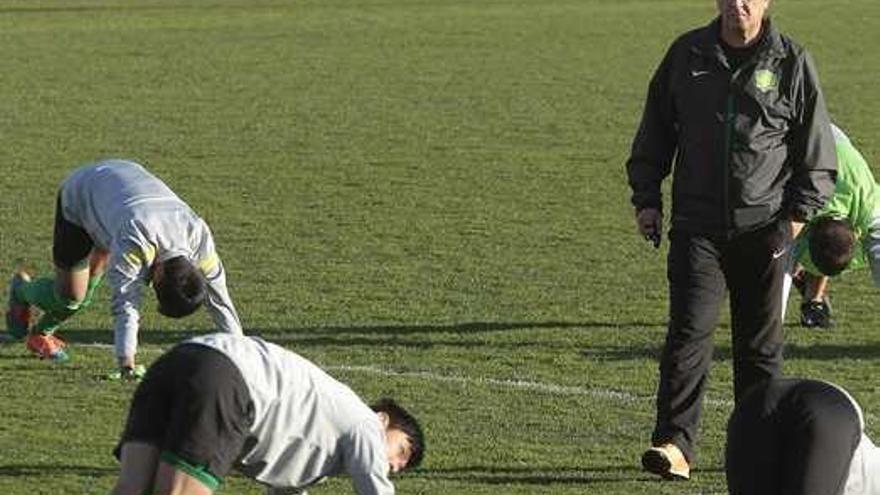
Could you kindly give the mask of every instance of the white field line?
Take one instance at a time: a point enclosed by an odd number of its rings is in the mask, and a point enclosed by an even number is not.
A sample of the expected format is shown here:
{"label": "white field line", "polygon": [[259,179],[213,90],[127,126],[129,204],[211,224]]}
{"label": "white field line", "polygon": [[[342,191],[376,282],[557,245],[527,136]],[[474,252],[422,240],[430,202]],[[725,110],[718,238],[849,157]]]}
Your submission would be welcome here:
{"label": "white field line", "polygon": [[[655,395],[647,396],[636,395],[628,392],[598,387],[568,386],[542,382],[519,380],[507,380],[491,378],[441,374],[428,371],[400,371],[368,366],[332,365],[322,365],[323,369],[379,375],[383,376],[420,379],[438,382],[485,386],[523,390],[562,396],[584,396],[627,403],[646,402],[652,402],[657,399]],[[708,406],[731,409],[735,403],[731,400],[704,398],[704,404]],[[111,349],[112,345],[100,343],[78,344],[78,346]],[[865,416],[873,422],[876,420],[876,414],[866,412]],[[164,352],[164,348],[159,348],[158,352]]]}
{"label": "white field line", "polygon": [[[99,349],[112,349],[115,347],[111,344],[102,343],[96,342],[89,343],[81,342],[83,343],[77,342],[74,345],[77,347],[98,348]],[[164,350],[163,348],[159,348],[160,350]]]}
{"label": "white field line", "polygon": [[[569,386],[543,382],[520,380],[511,380],[435,373],[430,371],[401,371],[370,366],[332,365],[321,365],[326,370],[371,374],[391,377],[412,378],[438,382],[485,386],[522,390],[561,396],[584,396],[626,403],[649,402],[653,403],[657,396],[638,395],[623,391],[599,387]],[[733,401],[705,398],[704,404],[714,407],[733,408]],[[84,347],[103,348],[112,348],[110,344],[96,343],[90,344],[77,344]]]}
{"label": "white field line", "polygon": [[[413,378],[446,383],[453,383],[523,390],[562,396],[584,396],[627,403],[646,402],[654,402],[655,396],[642,396],[623,391],[597,387],[569,386],[543,382],[520,380],[510,380],[490,378],[440,374],[429,371],[400,371],[370,366],[328,365],[321,365],[324,370],[363,373],[392,377]],[[718,400],[706,398],[704,404],[715,407],[733,408],[733,400]],[[77,346],[110,349],[112,345],[101,343],[84,343]],[[165,350],[160,348],[160,353]]]}
{"label": "white field line", "polygon": [[[598,387],[568,386],[542,382],[519,380],[507,380],[490,378],[440,374],[428,371],[398,371],[369,366],[330,365],[323,367],[328,370],[334,370],[375,374],[385,376],[422,379],[438,382],[488,386],[531,391],[553,395],[582,396],[628,403],[643,402],[654,402],[656,396],[641,396],[622,391]],[[724,400],[704,399],[704,404],[716,407],[733,408],[733,400]]]}

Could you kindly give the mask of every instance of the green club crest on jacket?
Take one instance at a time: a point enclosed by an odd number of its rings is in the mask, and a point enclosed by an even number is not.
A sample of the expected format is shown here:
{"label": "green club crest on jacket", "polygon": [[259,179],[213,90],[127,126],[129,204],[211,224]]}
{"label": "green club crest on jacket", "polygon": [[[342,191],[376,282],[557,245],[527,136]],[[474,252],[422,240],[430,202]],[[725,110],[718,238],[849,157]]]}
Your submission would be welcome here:
{"label": "green club crest on jacket", "polygon": [[755,71],[754,76],[755,85],[758,90],[762,92],[767,92],[776,89],[778,85],[778,79],[775,73],[767,69],[760,69]]}

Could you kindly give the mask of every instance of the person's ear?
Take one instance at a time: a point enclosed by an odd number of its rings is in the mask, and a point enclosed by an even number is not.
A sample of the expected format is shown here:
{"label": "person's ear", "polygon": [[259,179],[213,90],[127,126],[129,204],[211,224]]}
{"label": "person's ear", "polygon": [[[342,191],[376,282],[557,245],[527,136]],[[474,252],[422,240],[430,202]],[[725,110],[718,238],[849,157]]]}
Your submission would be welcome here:
{"label": "person's ear", "polygon": [[388,428],[390,424],[390,419],[389,415],[385,412],[377,412],[377,416],[379,419],[384,429],[388,429]]}
{"label": "person's ear", "polygon": [[157,283],[161,280],[162,276],[162,263],[156,259],[149,268],[150,276],[150,284],[155,287]]}

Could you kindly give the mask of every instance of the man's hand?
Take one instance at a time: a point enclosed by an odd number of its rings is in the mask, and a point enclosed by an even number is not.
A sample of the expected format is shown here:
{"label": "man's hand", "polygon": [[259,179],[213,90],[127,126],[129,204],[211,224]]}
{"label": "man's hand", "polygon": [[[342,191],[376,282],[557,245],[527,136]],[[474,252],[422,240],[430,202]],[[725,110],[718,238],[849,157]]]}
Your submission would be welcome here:
{"label": "man's hand", "polygon": [[791,221],[790,223],[792,236],[792,240],[796,239],[805,225],[805,223],[796,221]]}
{"label": "man's hand", "polygon": [[636,220],[639,233],[652,242],[655,248],[659,247],[661,241],[662,231],[662,214],[659,209],[649,207],[636,211]]}

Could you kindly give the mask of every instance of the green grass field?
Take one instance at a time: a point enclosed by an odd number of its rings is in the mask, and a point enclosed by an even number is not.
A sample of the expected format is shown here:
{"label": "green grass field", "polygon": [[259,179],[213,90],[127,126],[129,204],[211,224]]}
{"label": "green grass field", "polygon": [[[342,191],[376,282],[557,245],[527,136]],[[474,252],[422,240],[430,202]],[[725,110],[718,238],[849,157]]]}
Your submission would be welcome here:
{"label": "green grass field", "polygon": [[[102,157],[132,157],[146,164],[202,214],[211,226],[229,274],[230,289],[246,327],[325,366],[367,399],[394,394],[421,418],[430,442],[423,467],[398,479],[400,494],[705,494],[725,492],[722,458],[725,424],[732,398],[728,318],[722,318],[703,422],[698,464],[691,483],[663,484],[641,472],[637,460],[650,439],[657,363],[666,317],[665,246],[657,253],[635,235],[624,167],[650,75],[673,37],[715,15],[711,0],[275,0],[0,0],[0,171],[0,268],[9,271],[22,258],[42,273],[49,269],[54,196],[59,181],[76,165]],[[0,494],[107,494],[118,467],[111,455],[133,387],[100,379],[113,366],[106,287],[96,304],[65,327],[74,360],[61,368],[30,358],[21,344],[0,347]],[[880,4],[875,0],[775,1],[775,22],[811,50],[819,67],[830,111],[872,164],[880,164],[880,58]],[[839,327],[824,334],[799,329],[789,313],[786,373],[833,380],[850,389],[868,412],[868,433],[880,440],[880,296],[864,271],[843,275],[832,290]],[[144,312],[139,359],[146,364],[185,336],[211,331],[205,314],[180,321],[159,318],[149,301]],[[220,494],[260,494],[259,486],[233,476]],[[351,493],[343,478],[314,489],[315,494]]]}

